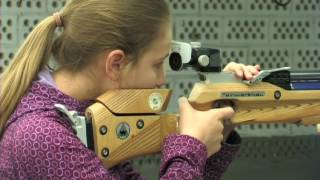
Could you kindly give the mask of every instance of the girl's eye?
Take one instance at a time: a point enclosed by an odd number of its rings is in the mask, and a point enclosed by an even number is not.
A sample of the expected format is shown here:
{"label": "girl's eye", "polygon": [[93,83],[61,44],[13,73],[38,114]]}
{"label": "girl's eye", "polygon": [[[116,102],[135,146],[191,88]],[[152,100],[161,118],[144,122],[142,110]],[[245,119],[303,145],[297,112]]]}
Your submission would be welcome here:
{"label": "girl's eye", "polygon": [[162,62],[154,65],[154,67],[159,68],[164,64],[163,60]]}

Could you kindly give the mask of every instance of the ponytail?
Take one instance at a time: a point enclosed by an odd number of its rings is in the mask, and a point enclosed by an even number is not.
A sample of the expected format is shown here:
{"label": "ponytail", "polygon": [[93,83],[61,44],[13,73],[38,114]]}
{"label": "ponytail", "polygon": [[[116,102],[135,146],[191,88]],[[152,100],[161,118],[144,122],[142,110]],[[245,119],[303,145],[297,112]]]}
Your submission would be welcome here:
{"label": "ponytail", "polygon": [[39,23],[29,35],[20,48],[11,62],[9,66],[5,70],[0,79],[1,83],[0,90],[0,139],[4,131],[5,126],[8,120],[22,97],[28,89],[34,79],[41,68],[47,61],[50,55],[53,42],[54,32],[56,25],[55,19],[52,15]]}

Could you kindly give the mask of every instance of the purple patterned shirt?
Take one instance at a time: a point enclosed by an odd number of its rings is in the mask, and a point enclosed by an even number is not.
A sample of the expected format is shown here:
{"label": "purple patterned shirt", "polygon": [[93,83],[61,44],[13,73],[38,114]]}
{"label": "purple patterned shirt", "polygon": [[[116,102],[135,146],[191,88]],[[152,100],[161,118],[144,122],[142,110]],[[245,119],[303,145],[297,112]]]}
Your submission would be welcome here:
{"label": "purple patterned shirt", "polygon": [[[0,173],[1,179],[57,179],[61,180],[68,179],[113,179],[117,180],[128,179],[146,179],[133,169],[130,161],[124,162],[110,169],[106,169],[100,160],[92,150],[88,149],[74,133],[70,122],[55,109],[54,104],[58,103],[63,104],[69,109],[79,111],[83,116],[85,108],[90,105],[93,101],[84,101],[80,102],[64,94],[55,88],[43,82],[35,81],[27,93],[23,98],[8,122],[6,128],[4,135],[0,142]],[[172,135],[165,139],[162,152],[162,158],[160,172],[160,179],[219,179],[227,168],[239,147],[238,145],[232,145],[224,144],[219,152],[207,159],[206,154],[206,146],[196,139],[183,135]]]}

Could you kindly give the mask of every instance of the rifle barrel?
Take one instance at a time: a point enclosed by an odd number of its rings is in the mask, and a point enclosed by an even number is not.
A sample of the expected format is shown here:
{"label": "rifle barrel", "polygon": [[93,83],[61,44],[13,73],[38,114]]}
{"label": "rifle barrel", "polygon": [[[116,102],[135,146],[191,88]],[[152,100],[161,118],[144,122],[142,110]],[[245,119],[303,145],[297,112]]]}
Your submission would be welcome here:
{"label": "rifle barrel", "polygon": [[294,73],[290,73],[290,80],[291,86],[293,90],[320,90],[320,73],[318,72],[298,72]]}

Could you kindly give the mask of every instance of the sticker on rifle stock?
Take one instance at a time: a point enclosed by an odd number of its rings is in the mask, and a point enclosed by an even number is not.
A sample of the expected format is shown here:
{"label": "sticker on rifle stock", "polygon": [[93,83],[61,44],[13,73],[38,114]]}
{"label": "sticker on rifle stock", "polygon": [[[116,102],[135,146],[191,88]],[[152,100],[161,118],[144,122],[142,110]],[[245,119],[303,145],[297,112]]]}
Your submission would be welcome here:
{"label": "sticker on rifle stock", "polygon": [[149,97],[149,106],[152,110],[156,111],[160,109],[161,109],[161,108],[163,104],[163,98],[161,94],[159,93],[152,93]]}
{"label": "sticker on rifle stock", "polygon": [[237,98],[252,97],[261,97],[265,96],[265,92],[261,91],[257,91],[249,92],[243,91],[245,92],[222,92],[221,95],[222,98]]}
{"label": "sticker on rifle stock", "polygon": [[127,139],[129,137],[130,133],[130,126],[129,124],[125,122],[120,122],[122,123],[119,123],[116,129],[116,133],[118,138],[122,140]]}

